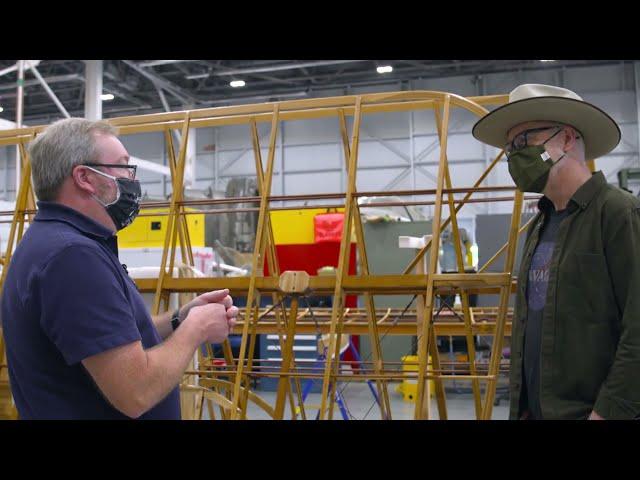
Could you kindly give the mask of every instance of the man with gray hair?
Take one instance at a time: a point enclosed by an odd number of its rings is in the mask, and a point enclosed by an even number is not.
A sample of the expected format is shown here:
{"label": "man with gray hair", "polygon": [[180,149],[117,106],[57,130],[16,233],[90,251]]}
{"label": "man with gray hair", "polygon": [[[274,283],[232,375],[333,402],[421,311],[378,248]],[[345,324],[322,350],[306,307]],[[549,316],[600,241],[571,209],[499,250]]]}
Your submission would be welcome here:
{"label": "man with gray hair", "polygon": [[39,201],[34,221],[15,250],[5,281],[1,310],[11,386],[19,416],[23,419],[180,419],[179,383],[197,348],[204,342],[221,343],[235,323],[238,310],[226,290],[204,293],[175,312],[151,317],[135,284],[118,260],[116,232],[130,224],[138,213],[141,194],[135,166],[129,164],[129,154],[116,136],[116,130],[106,122],[71,118],[53,123],[29,145],[34,188]]}
{"label": "man with gray hair", "polygon": [[620,141],[620,129],[611,117],[570,90],[546,85],[528,84],[519,86],[510,93],[509,102],[481,118],[473,128],[473,136],[485,143],[505,150],[510,173],[519,191],[544,193],[538,204],[539,211],[527,233],[520,269],[511,337],[510,419],[631,419],[640,416],[640,251],[640,200],[608,183],[601,171],[591,174],[587,161],[610,153]]}

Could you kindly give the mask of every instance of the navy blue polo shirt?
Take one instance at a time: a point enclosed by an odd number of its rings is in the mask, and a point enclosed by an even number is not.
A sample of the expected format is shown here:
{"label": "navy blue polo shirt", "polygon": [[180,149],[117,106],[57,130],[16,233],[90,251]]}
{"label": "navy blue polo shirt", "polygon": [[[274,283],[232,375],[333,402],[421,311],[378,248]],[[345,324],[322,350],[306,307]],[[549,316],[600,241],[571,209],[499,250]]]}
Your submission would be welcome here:
{"label": "navy blue polo shirt", "polygon": [[[20,419],[123,419],[128,418],[110,405],[82,364],[83,359],[122,345],[140,341],[146,350],[162,342],[140,293],[117,258],[117,237],[108,229],[71,208],[52,202],[38,202],[39,210],[32,225],[27,229],[11,260],[3,290],[1,310],[11,387]],[[144,419],[180,419],[179,391],[177,386],[167,397],[139,418]]]}

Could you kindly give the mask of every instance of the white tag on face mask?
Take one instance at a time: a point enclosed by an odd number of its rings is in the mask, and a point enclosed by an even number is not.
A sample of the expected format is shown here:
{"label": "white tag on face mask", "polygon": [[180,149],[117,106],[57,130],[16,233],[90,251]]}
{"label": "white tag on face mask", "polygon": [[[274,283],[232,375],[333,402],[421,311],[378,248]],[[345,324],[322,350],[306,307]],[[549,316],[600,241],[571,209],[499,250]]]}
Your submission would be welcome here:
{"label": "white tag on face mask", "polygon": [[546,151],[544,152],[540,155],[542,159],[543,160],[545,161],[549,159],[550,158],[551,158],[549,154]]}

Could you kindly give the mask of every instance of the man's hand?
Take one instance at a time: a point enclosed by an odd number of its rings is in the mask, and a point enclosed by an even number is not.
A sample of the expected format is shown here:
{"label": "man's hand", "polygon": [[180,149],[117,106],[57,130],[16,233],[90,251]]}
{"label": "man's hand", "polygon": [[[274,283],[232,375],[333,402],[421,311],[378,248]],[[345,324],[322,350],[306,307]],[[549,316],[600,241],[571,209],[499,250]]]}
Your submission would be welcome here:
{"label": "man's hand", "polygon": [[594,411],[593,410],[588,418],[588,420],[606,420],[598,414]]}
{"label": "man's hand", "polygon": [[203,343],[211,343],[218,344],[223,342],[227,337],[231,329],[235,323],[235,319],[229,320],[224,305],[217,303],[209,303],[207,304],[193,307],[190,311],[181,328],[189,331],[195,334],[194,338],[198,344]]}
{"label": "man's hand", "polygon": [[233,306],[233,302],[232,297],[228,295],[229,291],[227,288],[222,290],[210,291],[197,297],[182,307],[181,308],[179,314],[180,322],[185,320],[190,310],[194,307],[206,305],[212,303],[217,303],[222,305],[225,307],[230,331],[233,326],[238,313],[238,308]]}

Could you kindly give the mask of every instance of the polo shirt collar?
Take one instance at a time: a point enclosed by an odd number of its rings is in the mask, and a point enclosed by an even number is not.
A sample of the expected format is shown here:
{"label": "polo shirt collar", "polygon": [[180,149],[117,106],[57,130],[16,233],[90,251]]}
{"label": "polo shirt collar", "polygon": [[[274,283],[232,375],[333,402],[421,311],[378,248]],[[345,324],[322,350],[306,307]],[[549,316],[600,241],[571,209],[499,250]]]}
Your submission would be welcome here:
{"label": "polo shirt collar", "polygon": [[69,224],[86,235],[89,236],[107,240],[115,236],[114,232],[83,214],[72,208],[56,202],[42,201],[37,201],[38,211],[34,219],[36,221],[60,221]]}

